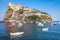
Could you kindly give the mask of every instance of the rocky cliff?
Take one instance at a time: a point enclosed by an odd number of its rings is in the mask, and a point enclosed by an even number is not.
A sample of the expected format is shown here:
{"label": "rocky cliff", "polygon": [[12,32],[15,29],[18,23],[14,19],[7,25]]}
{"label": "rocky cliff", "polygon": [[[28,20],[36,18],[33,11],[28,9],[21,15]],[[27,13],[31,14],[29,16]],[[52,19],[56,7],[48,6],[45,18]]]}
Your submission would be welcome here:
{"label": "rocky cliff", "polygon": [[12,3],[9,3],[9,5],[5,15],[4,20],[6,22],[19,21],[32,20],[34,20],[42,22],[51,22],[52,20],[51,15],[47,14],[49,13],[39,11],[39,10],[34,9],[26,7],[24,7],[20,5],[16,5]]}

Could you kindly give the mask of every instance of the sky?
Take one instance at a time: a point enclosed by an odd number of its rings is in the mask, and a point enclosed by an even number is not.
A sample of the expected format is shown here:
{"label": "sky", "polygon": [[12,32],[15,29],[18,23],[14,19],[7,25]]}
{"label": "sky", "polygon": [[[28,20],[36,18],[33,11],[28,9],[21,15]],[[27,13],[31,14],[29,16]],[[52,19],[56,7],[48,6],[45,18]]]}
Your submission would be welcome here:
{"label": "sky", "polygon": [[0,20],[3,20],[4,18],[4,16],[7,10],[9,3],[10,2],[16,4],[16,5],[19,4],[25,7],[32,8],[39,10],[43,12],[45,12],[51,15],[51,17],[53,20],[54,21],[60,21],[60,0],[0,0]]}

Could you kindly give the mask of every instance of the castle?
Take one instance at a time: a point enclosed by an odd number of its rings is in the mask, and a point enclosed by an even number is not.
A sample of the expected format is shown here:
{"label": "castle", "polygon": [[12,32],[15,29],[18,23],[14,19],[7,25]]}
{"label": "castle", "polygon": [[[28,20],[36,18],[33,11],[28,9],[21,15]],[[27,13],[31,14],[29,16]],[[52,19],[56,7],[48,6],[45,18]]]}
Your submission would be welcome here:
{"label": "castle", "polygon": [[[27,17],[27,16],[37,15],[37,16],[41,17],[41,20],[42,22],[51,22],[53,20],[51,19],[51,15],[48,14],[45,14],[44,12],[41,12],[35,9],[37,9],[27,8],[27,7],[23,7],[23,6],[18,4],[18,5],[16,5],[12,3],[9,3],[8,10],[6,11],[5,18],[4,18],[4,21],[8,22],[7,21],[12,21],[12,20],[15,20],[16,21],[16,20],[24,20],[26,16]],[[46,17],[44,18],[44,17]],[[45,19],[45,18],[47,18]]]}

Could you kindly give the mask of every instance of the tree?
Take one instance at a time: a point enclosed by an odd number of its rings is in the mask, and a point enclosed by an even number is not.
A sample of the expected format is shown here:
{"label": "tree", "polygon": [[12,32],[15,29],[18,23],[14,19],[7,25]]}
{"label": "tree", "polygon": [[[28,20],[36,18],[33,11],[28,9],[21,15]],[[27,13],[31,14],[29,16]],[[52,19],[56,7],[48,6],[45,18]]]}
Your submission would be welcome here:
{"label": "tree", "polygon": [[49,13],[43,12],[40,13],[44,14],[48,14]]}
{"label": "tree", "polygon": [[11,14],[7,17],[10,18],[11,18],[12,14]]}
{"label": "tree", "polygon": [[20,9],[19,12],[19,14],[23,14],[23,9]]}
{"label": "tree", "polygon": [[40,17],[36,15],[32,15],[32,16],[25,17],[28,18],[30,20],[38,20],[36,19],[40,20]]}
{"label": "tree", "polygon": [[10,5],[8,11],[13,12],[14,11],[11,7],[10,9]]}

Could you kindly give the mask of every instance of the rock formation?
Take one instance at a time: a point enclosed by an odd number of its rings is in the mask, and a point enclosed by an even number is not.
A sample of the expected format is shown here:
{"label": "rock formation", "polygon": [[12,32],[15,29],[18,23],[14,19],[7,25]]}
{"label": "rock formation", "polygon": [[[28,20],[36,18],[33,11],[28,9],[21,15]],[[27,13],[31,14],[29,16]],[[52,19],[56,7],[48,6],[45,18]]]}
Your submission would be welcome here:
{"label": "rock formation", "polygon": [[9,5],[5,15],[4,20],[6,22],[18,21],[31,20],[35,20],[43,22],[51,22],[52,20],[51,15],[47,14],[49,13],[42,12],[38,10],[30,8],[24,7],[20,5],[16,5],[12,3],[9,3]]}

